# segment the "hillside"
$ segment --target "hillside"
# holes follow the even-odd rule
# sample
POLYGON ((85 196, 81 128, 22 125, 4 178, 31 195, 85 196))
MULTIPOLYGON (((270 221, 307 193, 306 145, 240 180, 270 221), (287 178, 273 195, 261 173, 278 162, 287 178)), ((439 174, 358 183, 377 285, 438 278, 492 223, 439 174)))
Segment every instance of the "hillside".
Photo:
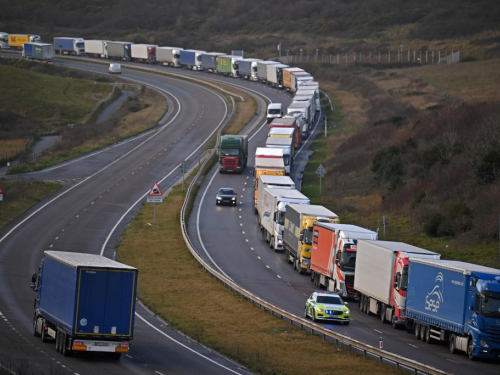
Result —
POLYGON ((275 52, 277 43, 282 42, 284 50, 297 51, 302 47, 307 54, 319 49, 324 53, 336 53, 353 50, 363 51, 399 48, 400 44, 419 50, 434 49, 457 49, 458 44, 462 52, 484 55, 496 55, 500 50, 500 8, 496 0, 445 0, 441 1, 421 0, 416 3, 403 0, 372 1, 354 0, 285 0, 270 1, 256 0, 252 2, 225 0, 185 0, 181 2, 152 0, 94 0, 83 2, 72 0, 27 0, 20 3, 4 2, 0 15, 0 30, 12 33, 39 33, 49 42, 56 35, 126 39, 135 42, 149 41, 164 45, 175 45, 187 48, 201 48, 206 50, 243 49, 249 54, 260 56, 275 52))

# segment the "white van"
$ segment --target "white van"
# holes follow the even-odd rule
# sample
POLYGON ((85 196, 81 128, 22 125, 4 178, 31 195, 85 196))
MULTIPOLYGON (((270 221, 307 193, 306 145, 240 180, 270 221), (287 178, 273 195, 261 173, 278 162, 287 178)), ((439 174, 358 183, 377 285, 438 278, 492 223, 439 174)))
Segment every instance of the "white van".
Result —
POLYGON ((280 103, 271 103, 268 105, 267 114, 267 121, 270 122, 275 118, 281 118, 283 114, 282 109, 282 104, 280 103))
POLYGON ((109 67, 109 73, 114 74, 121 74, 121 65, 116 63, 111 63, 109 67))

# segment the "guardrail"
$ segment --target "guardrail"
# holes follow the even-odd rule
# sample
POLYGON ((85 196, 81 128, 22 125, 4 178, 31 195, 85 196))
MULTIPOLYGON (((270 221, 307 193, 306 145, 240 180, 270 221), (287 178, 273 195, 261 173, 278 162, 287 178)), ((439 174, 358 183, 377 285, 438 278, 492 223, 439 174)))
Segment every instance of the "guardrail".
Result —
POLYGON ((288 312, 262 299, 239 286, 234 282, 223 275, 216 270, 199 255, 191 241, 187 232, 186 219, 186 211, 191 195, 193 189, 210 160, 214 155, 219 144, 220 134, 223 128, 222 126, 218 133, 217 144, 210 154, 206 159, 193 179, 187 190, 185 200, 181 210, 180 221, 183 237, 190 252, 203 267, 208 272, 222 284, 233 292, 238 294, 252 304, 293 325, 317 335, 328 341, 332 342, 337 345, 343 346, 356 353, 364 355, 364 356, 392 366, 403 371, 415 374, 445 375, 449 373, 404 357, 383 350, 364 343, 327 329, 320 325, 311 322, 288 312))

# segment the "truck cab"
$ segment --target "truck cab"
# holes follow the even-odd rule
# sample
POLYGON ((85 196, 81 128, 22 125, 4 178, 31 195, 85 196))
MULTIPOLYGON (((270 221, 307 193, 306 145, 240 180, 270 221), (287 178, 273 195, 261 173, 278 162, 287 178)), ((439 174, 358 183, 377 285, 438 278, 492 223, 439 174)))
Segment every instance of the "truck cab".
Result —
POLYGON ((221 137, 219 149, 219 173, 233 172, 241 174, 247 165, 248 149, 248 141, 247 136, 229 135, 221 137))
POLYGON ((0 49, 9 49, 9 45, 8 42, 9 38, 8 37, 8 33, 2 32, 0 32, 0 49))

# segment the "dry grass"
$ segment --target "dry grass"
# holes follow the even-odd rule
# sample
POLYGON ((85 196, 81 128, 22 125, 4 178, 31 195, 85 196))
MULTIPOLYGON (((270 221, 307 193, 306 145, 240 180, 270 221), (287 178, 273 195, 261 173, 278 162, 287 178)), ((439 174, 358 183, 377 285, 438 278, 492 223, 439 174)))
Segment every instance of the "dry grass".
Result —
POLYGON ((26 138, 20 139, 10 139, 0 140, 0 159, 4 158, 7 159, 16 155, 22 152, 26 149, 26 145, 28 144, 30 140, 26 138))
POLYGON ((243 102, 238 99, 236 102, 236 106, 235 113, 229 124, 224 128, 223 133, 226 134, 238 134, 251 120, 254 116, 257 110, 257 104, 254 98, 249 95, 245 92, 236 89, 230 86, 221 86, 226 90, 234 93, 243 97, 246 100, 243 102))
POLYGON ((144 205, 138 213, 124 234, 116 255, 118 260, 136 267, 140 270, 138 296, 147 306, 173 326, 198 341, 240 362, 254 371, 267 374, 296 374, 313 373, 344 374, 348 367, 350 373, 365 373, 376 374, 397 373, 394 370, 362 357, 347 352, 260 310, 224 288, 206 273, 188 251, 182 238, 179 220, 180 209, 184 198, 179 187, 175 187, 162 204, 157 206, 156 218, 157 224, 153 225, 153 205, 144 205), (199 313, 203 305, 203 314, 199 313))
POLYGON ((500 91, 500 59, 495 59, 491 60, 454 64, 426 66, 419 68, 413 68, 404 70, 409 74, 416 75, 427 81, 436 85, 451 96, 461 100, 475 100, 479 101, 488 100, 496 100, 500 91))

